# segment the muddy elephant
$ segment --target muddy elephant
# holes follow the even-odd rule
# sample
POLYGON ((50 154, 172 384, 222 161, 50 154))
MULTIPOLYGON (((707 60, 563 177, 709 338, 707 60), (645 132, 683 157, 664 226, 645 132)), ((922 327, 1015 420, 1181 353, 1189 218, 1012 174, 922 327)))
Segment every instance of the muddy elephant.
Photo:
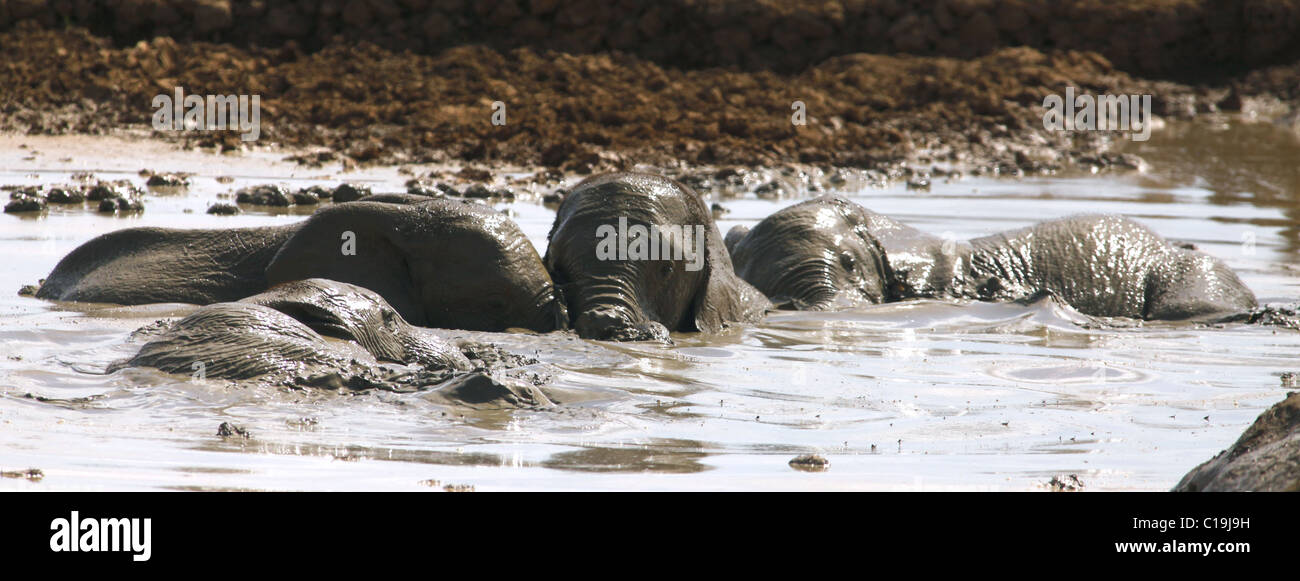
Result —
POLYGON ((532 381, 492 373, 488 367, 502 367, 502 362, 528 363, 527 359, 505 353, 494 346, 471 342, 453 344, 409 324, 376 293, 354 285, 322 279, 310 279, 277 285, 265 292, 237 301, 206 305, 150 339, 135 356, 108 366, 109 373, 132 367, 147 367, 200 379, 224 379, 305 388, 428 392, 424 397, 431 402, 478 408, 548 407, 554 401, 532 381))
POLYGON ((567 304, 571 326, 581 337, 608 340, 667 340, 669 332, 718 332, 728 323, 757 320, 771 306, 764 296, 737 276, 706 204, 691 188, 656 174, 615 173, 595 176, 576 185, 558 209, 544 261, 567 304))
POLYGON ((1227 266, 1214 257, 1169 242, 1142 225, 1124 217, 1095 215, 1069 217, 968 241, 947 240, 924 233, 837 196, 824 196, 780 210, 747 231, 739 226, 727 235, 738 274, 784 306, 799 309, 821 309, 840 304, 875 303, 925 297, 991 300, 1019 300, 1050 292, 1083 314, 1159 320, 1218 318, 1243 313, 1258 306, 1253 294, 1227 266))
POLYGON ((101 235, 77 247, 60 261, 35 294, 37 298, 67 301, 112 303, 130 305, 171 302, 202 304, 234 301, 267 289, 266 268, 280 248, 299 228, 300 224, 267 227, 220 229, 129 228, 101 235))
POLYGON ((428 198, 421 200, 356 201, 322 208, 302 223, 276 227, 203 230, 136 228, 109 233, 87 242, 60 261, 37 294, 37 298, 127 304, 174 302, 205 304, 234 301, 279 283, 316 277, 355 284, 375 291, 409 322, 419 326, 495 331, 518 327, 543 332, 564 328, 568 317, 541 259, 517 225, 503 215, 483 205, 428 198))
POLYGON ((752 227, 736 226, 729 231, 726 240, 737 274, 766 295, 779 307, 800 310, 821 310, 833 307, 887 302, 916 297, 947 297, 953 281, 959 277, 961 263, 952 243, 917 230, 886 216, 872 212, 842 197, 828 195, 803 202, 777 212, 752 227))
POLYGON ((380 362, 416 365, 433 370, 471 370, 470 361, 455 347, 410 325, 377 294, 359 286, 322 279, 308 279, 278 285, 269 290, 235 302, 220 302, 199 309, 151 340, 131 359, 114 364, 109 371, 125 367, 146 366, 173 373, 190 373, 202 370, 203 375, 216 378, 245 379, 262 376, 291 377, 337 374, 357 375, 376 368, 380 362), (328 341, 328 336, 342 341, 328 341))

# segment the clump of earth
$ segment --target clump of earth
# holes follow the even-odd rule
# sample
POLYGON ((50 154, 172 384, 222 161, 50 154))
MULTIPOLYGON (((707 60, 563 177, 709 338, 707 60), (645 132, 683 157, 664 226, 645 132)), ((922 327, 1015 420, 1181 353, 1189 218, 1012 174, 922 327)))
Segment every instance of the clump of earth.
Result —
MULTIPOLYGON (((305 49, 291 38, 267 45, 151 37, 134 43, 81 28, 43 28, 29 18, 0 34, 0 84, 4 89, 0 130, 33 134, 104 133, 126 129, 147 131, 189 146, 228 150, 282 145, 313 150, 294 158, 304 164, 474 163, 489 166, 543 167, 581 174, 647 164, 670 170, 684 166, 774 167, 793 163, 895 171, 903 164, 999 175, 1044 174, 1077 164, 1093 171, 1136 169, 1142 162, 1114 152, 1123 137, 1115 132, 1054 132, 1043 128, 1044 99, 1073 87, 1081 94, 1152 94, 1155 115, 1168 118, 1190 118, 1222 111, 1241 111, 1283 121, 1294 118, 1300 65, 1281 65, 1194 85, 1130 76, 1098 52, 990 45, 984 53, 969 57, 925 55, 829 52, 827 58, 798 67, 677 66, 673 59, 622 51, 568 52, 544 43, 511 47, 463 43, 419 52, 393 50, 368 41, 327 43, 305 49), (154 97, 173 94, 177 86, 187 94, 260 95, 260 138, 244 142, 239 131, 153 131, 154 97)), ((933 175, 913 179, 922 189, 933 175)))

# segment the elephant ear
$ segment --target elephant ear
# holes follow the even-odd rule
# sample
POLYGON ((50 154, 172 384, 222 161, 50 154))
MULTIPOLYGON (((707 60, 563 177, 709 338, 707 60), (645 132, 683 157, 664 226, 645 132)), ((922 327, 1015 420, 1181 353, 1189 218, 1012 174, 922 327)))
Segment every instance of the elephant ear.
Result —
POLYGON ((419 281, 414 280, 407 256, 419 256, 420 249, 412 247, 400 233, 409 217, 405 206, 385 203, 355 201, 325 207, 313 214, 281 247, 266 269, 267 282, 272 285, 311 278, 322 278, 359 286, 380 295, 410 324, 423 325, 427 317, 418 298, 419 281))
POLYGON ((706 243, 705 278, 693 301, 693 307, 696 330, 704 332, 719 332, 728 322, 752 322, 757 320, 773 307, 769 300, 758 290, 735 274, 729 254, 721 241, 717 227, 711 221, 706 228, 706 243))

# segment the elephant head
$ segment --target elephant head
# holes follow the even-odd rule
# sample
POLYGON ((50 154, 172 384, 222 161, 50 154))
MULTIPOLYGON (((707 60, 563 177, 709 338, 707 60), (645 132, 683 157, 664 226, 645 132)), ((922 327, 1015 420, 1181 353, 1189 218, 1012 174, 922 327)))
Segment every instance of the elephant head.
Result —
POLYGON ((803 310, 818 310, 828 308, 836 303, 878 303, 886 300, 888 272, 885 252, 870 231, 862 209, 848 200, 833 196, 824 196, 788 207, 769 216, 750 229, 740 226, 734 227, 727 237, 737 274, 782 307, 803 310))
POLYGON ((615 173, 591 177, 573 188, 558 210, 544 261, 567 303, 572 327, 584 338, 615 340, 665 340, 671 331, 720 331, 727 322, 751 321, 762 315, 771 304, 757 290, 737 277, 707 205, 693 190, 668 178, 649 174, 615 173))
POLYGON ((423 369, 451 373, 469 371, 474 367, 462 352, 448 342, 411 326, 380 297, 365 288, 323 279, 311 279, 278 285, 267 291, 236 302, 222 302, 200 308, 148 342, 133 358, 110 365, 109 371, 135 366, 152 367, 175 374, 201 370, 205 377, 243 379, 267 376, 282 380, 311 376, 367 377, 375 380, 388 375, 380 364, 385 362, 419 366, 423 369), (326 336, 344 341, 327 341, 326 336))

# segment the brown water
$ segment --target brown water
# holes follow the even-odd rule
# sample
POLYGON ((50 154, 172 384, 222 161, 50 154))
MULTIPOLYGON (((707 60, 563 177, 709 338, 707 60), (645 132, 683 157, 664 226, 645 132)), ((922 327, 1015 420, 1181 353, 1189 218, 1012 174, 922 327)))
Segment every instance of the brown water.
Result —
MULTIPOLYGON (((126 218, 55 208, 40 217, 0 215, 0 469, 41 468, 42 481, 0 478, 0 489, 155 490, 431 490, 453 483, 485 490, 540 489, 1040 490, 1054 474, 1077 474, 1091 490, 1167 490, 1188 470, 1230 444, 1261 411, 1286 395, 1278 376, 1299 367, 1300 332, 1238 325, 1210 329, 1174 323, 1103 327, 1059 304, 960 304, 920 301, 831 313, 784 313, 720 336, 674 335, 675 346, 589 342, 569 337, 478 334, 541 359, 558 386, 582 393, 582 399, 550 410, 474 412, 437 405, 416 394, 353 394, 240 387, 137 369, 102 376, 105 365, 134 352, 129 333, 161 317, 185 314, 192 306, 168 305, 131 308, 53 303, 14 295, 19 286, 41 279, 65 253, 98 234, 130 226, 212 227, 272 224, 302 219, 302 213, 250 212, 234 218, 202 213, 222 193, 255 183, 336 184, 340 180, 371 182, 376 191, 401 191, 404 178, 392 167, 331 176, 338 168, 310 170, 276 161, 285 154, 222 156, 173 151, 160 144, 100 138, 0 137, 0 184, 64 182, 73 171, 93 170, 99 178, 138 180, 140 168, 198 173, 187 192, 150 195, 144 215, 126 218), (828 457, 830 470, 814 473, 792 470, 787 461, 806 452, 828 457), (252 439, 219 439, 216 426, 228 420, 248 428, 252 439)), ((929 193, 894 187, 851 192, 861 204, 931 232, 972 237, 1078 212, 1120 212, 1225 260, 1265 302, 1291 302, 1300 297, 1300 147, 1295 136, 1266 125, 1225 125, 1172 125, 1131 149, 1153 163, 1151 172, 1119 177, 936 181, 929 193)), ((534 200, 505 204, 541 251, 553 214, 534 200)), ((762 200, 752 196, 721 202, 733 211, 718 226, 754 222, 795 200, 762 200)))

